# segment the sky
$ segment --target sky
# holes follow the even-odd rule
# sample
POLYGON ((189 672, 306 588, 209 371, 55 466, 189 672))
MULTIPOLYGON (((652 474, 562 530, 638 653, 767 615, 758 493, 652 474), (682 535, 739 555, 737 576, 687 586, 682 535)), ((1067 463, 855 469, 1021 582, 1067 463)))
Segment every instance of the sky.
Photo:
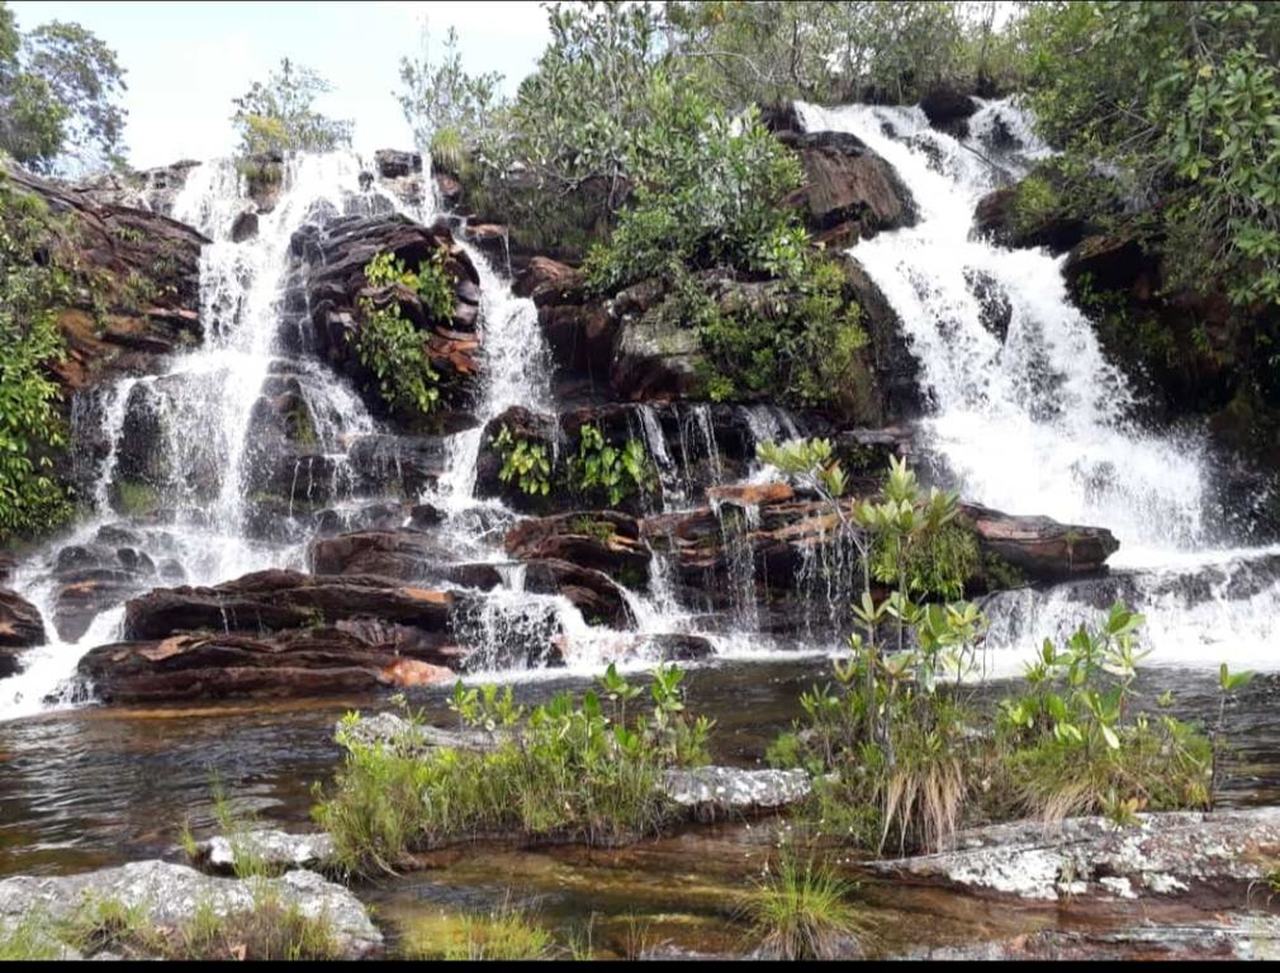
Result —
POLYGON ((545 12, 536 0, 465 2, 381 0, 358 2, 62 2, 58 0, 13 0, 8 4, 23 31, 52 20, 77 21, 113 47, 125 72, 128 119, 125 135, 129 161, 139 170, 187 158, 205 159, 230 153, 236 141, 229 121, 233 98, 245 93, 254 80, 263 80, 284 56, 317 71, 332 83, 333 91, 316 100, 316 108, 334 117, 355 119, 355 149, 365 153, 381 147, 410 147, 410 132, 392 92, 399 87, 399 57, 419 53, 425 25, 433 57, 438 55, 448 26, 456 27, 464 66, 471 73, 498 71, 505 76, 504 88, 509 95, 533 67, 549 38, 545 12))

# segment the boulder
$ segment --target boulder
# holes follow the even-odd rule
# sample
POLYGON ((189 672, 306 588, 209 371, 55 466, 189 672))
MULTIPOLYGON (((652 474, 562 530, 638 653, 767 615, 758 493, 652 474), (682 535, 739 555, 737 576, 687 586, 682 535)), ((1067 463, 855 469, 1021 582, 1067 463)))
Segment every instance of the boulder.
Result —
POLYGON ((1105 562, 1119 547, 1119 542, 1109 530, 1102 528, 1063 524, 1046 517, 1009 515, 974 504, 960 505, 960 514, 974 529, 981 549, 999 556, 1019 570, 1027 579, 1042 582, 1055 582, 1082 575, 1092 575, 1105 571, 1105 562))
POLYGON ((3 175, 10 188, 41 201, 52 214, 66 220, 66 234, 53 241, 53 247, 96 283, 93 289, 77 286, 68 305, 55 311, 67 354, 50 368, 63 390, 63 402, 70 403, 74 391, 124 375, 158 372, 156 358, 197 345, 203 338, 199 309, 200 251, 208 239, 189 226, 153 211, 106 201, 97 192, 39 178, 15 167, 4 167, 3 175))
POLYGON ((45 644, 45 633, 43 621, 37 608, 11 590, 0 588, 0 679, 10 676, 21 670, 19 651, 45 644))
POLYGON ((958 833, 952 851, 870 864, 872 870, 902 879, 961 886, 975 892, 1023 898, 1057 900, 1069 897, 1136 899, 1191 896, 1233 887, 1242 893, 1249 884, 1264 880, 1280 848, 1280 808, 1265 807, 1240 810, 1138 814, 1136 825, 1119 828, 1102 817, 1069 818, 1054 826, 1036 820, 989 826, 958 833))
POLYGON ((383 578, 356 576, 329 577, 308 575, 288 570, 266 570, 212 587, 158 588, 127 602, 123 634, 130 640, 164 639, 179 632, 274 631, 332 623, 346 619, 370 617, 409 625, 430 632, 444 632, 456 597, 450 593, 394 584, 383 578))
POLYGON ((370 216, 338 217, 327 222, 321 232, 306 226, 295 235, 291 245, 294 258, 312 268, 306 280, 305 306, 309 307, 316 348, 336 369, 350 376, 364 392, 366 400, 375 411, 386 412, 373 376, 358 358, 357 343, 362 317, 356 303, 363 298, 382 308, 395 304, 422 335, 424 348, 434 368, 441 373, 440 386, 446 405, 464 407, 474 394, 474 382, 479 370, 480 340, 474 332, 479 275, 465 251, 455 243, 444 221, 427 228, 395 213, 370 216), (450 320, 433 320, 417 294, 400 285, 369 288, 364 275, 365 265, 379 253, 390 253, 411 269, 443 249, 446 255, 444 268, 453 284, 456 302, 450 320))
POLYGON ((1054 254, 1066 253, 1080 242, 1087 228, 1083 220, 1072 218, 1056 211, 1045 214, 1028 223, 1018 219, 1017 208, 1018 191, 1015 186, 995 190, 980 199, 975 209, 974 222, 976 234, 990 238, 997 245, 1011 248, 1044 247, 1054 254))
POLYGON ((835 132, 816 132, 783 136, 782 140, 798 153, 805 172, 805 184, 788 197, 786 203, 800 209, 809 228, 817 240, 831 247, 848 247, 881 231, 912 225, 916 219, 916 208, 910 192, 890 165, 851 134, 835 132))
POLYGON ((698 332, 677 317, 677 301, 659 293, 650 298, 654 282, 646 282, 619 293, 609 310, 618 322, 609 384, 620 397, 632 400, 659 398, 696 398, 701 395, 703 382, 699 371, 705 361, 698 332))
POLYGON ((517 296, 530 298, 539 307, 581 303, 585 296, 585 280, 581 271, 545 256, 534 256, 512 284, 512 291, 517 296))
POLYGON ((284 632, 273 636, 178 634, 164 639, 113 643, 92 649, 79 661, 78 674, 92 683, 96 697, 109 704, 249 697, 305 697, 370 691, 384 687, 404 687, 454 679, 448 664, 458 661, 443 634, 433 640, 425 633, 413 630, 414 640, 398 643, 369 641, 336 626, 284 632))
POLYGON ((549 463, 556 452, 556 421, 554 417, 533 412, 521 406, 512 406, 490 420, 484 428, 476 464, 475 495, 482 498, 500 498, 513 510, 524 512, 544 511, 551 500, 541 494, 525 493, 515 478, 503 481, 501 476, 505 460, 495 444, 505 428, 512 439, 543 448, 549 463))
POLYGON ((754 770, 722 766, 706 766, 689 769, 668 770, 664 774, 659 789, 667 799, 701 820, 766 811, 774 811, 800 802, 808 797, 812 786, 809 774, 803 770, 754 770))
POLYGON ((407 720, 388 711, 370 715, 359 715, 354 721, 342 720, 335 725, 335 739, 347 748, 353 743, 363 746, 384 746, 407 755, 422 753, 437 747, 474 750, 491 750, 500 738, 499 734, 476 730, 449 730, 407 720))
POLYGON ((248 856, 271 872, 278 873, 296 869, 304 869, 323 872, 334 866, 335 848, 332 837, 325 833, 301 834, 285 832, 273 829, 259 829, 232 836, 217 835, 196 843, 192 864, 204 871, 219 874, 232 874, 237 860, 240 856, 248 856))
POLYGON ((450 559, 447 549, 427 535, 415 530, 371 530, 343 534, 314 540, 309 547, 309 562, 314 573, 324 575, 377 575, 404 581, 419 580, 439 574, 437 565, 450 559))
POLYGON ((277 899, 284 908, 295 906, 308 916, 325 915, 342 958, 352 960, 374 958, 382 954, 382 936, 357 897, 345 887, 330 882, 314 872, 296 869, 280 877, 245 880, 208 876, 188 866, 159 861, 145 861, 68 876, 17 876, 0 881, 0 927, 13 927, 35 912, 55 924, 75 919, 90 901, 108 901, 136 911, 147 924, 171 934, 194 920, 198 909, 207 909, 220 916, 229 917, 253 912, 264 895, 277 899))
POLYGON ((377 174, 384 179, 396 179, 422 172, 422 158, 420 153, 390 149, 381 149, 374 152, 374 161, 377 174))
POLYGON ((508 553, 523 561, 558 561, 599 571, 630 588, 641 587, 648 575, 649 553, 641 539, 639 523, 633 517, 613 511, 593 511, 560 514, 543 518, 531 518, 517 524, 506 533, 505 546, 508 553))
POLYGON ((534 593, 562 595, 578 608, 588 623, 604 624, 613 629, 625 629, 634 627, 636 621, 627 603, 625 594, 606 572, 555 558, 528 560, 525 565, 524 589, 534 593))
POLYGON ((942 85, 931 90, 921 99, 920 106, 931 126, 960 138, 966 137, 968 133, 967 119, 978 111, 978 104, 971 96, 942 85))
POLYGON ((878 287, 855 258, 846 256, 840 261, 847 283, 861 309, 860 320, 870 339, 869 348, 885 421, 901 421, 919 416, 924 410, 925 404, 920 381, 920 363, 911 350, 909 341, 894 310, 878 287))
POLYGON ((257 212, 251 209, 243 211, 235 217, 230 230, 231 239, 237 243, 243 242, 257 236, 259 229, 259 218, 257 212))
POLYGON ((1093 291, 1124 290, 1135 285, 1139 279, 1151 271, 1152 258, 1145 254, 1137 237, 1125 234, 1091 235, 1072 248, 1063 265, 1063 274, 1070 287, 1078 287, 1081 278, 1087 275, 1093 291))

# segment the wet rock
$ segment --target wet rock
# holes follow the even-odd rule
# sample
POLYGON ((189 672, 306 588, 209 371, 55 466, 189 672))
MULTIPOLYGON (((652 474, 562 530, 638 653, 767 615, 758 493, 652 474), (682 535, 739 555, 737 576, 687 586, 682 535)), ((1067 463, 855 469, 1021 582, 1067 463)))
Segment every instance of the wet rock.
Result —
POLYGON ((256 237, 259 229, 259 218, 257 212, 253 210, 244 210, 234 218, 230 231, 230 235, 233 242, 239 243, 256 237))
POLYGON ((851 246, 860 239, 872 237, 881 231, 912 225, 916 218, 915 205, 910 193, 891 166, 853 135, 839 132, 816 132, 782 136, 781 140, 798 153, 805 173, 804 185, 787 198, 787 204, 801 208, 808 227, 817 240, 832 248, 851 246))
POLYGON ((62 236, 75 264, 100 283, 92 295, 83 287, 55 314, 68 354, 50 367, 64 391, 63 400, 70 403, 73 391, 126 374, 158 372, 157 357, 195 346, 203 339, 199 313, 199 258, 202 245, 209 241, 193 228, 153 211, 115 203, 95 192, 39 178, 15 167, 5 169, 6 182, 20 194, 38 198, 55 215, 67 220, 67 233, 62 236))
POLYGON ((88 630, 94 619, 100 614, 145 590, 152 581, 155 573, 154 567, 149 571, 128 570, 118 563, 114 567, 86 568, 58 572, 59 583, 54 595, 54 610, 53 625, 62 641, 71 642, 78 641, 88 630))
POLYGON ((966 137, 968 133, 967 119, 978 111, 978 104, 971 96, 945 86, 932 89, 921 99, 920 107, 928 119, 931 126, 960 138, 966 137))
POLYGON ((555 454, 556 421, 553 416, 536 413, 520 406, 512 406, 488 422, 481 435, 481 444, 476 463, 475 495, 482 498, 499 498, 514 510, 525 512, 544 510, 550 501, 541 494, 525 493, 515 478, 503 481, 501 475, 504 463, 503 457, 496 444, 504 428, 513 440, 542 448, 549 463, 555 454))
POLYGON ((438 565, 450 559, 448 550, 429 536, 415 530, 371 530, 343 534, 313 541, 309 549, 309 559, 314 573, 324 575, 375 575, 406 581, 421 580, 438 574, 438 565))
POLYGON ((107 703, 126 703, 246 697, 299 697, 368 691, 453 678, 448 663, 456 661, 449 651, 450 639, 407 626, 397 627, 410 636, 397 642, 377 640, 364 638, 336 626, 288 631, 271 636, 178 634, 164 639, 115 643, 94 648, 79 661, 78 673, 93 684, 96 697, 107 703))
POLYGON ((285 832, 273 829, 261 829, 230 837, 218 835, 196 843, 193 864, 202 870, 219 874, 231 874, 238 856, 248 855, 271 872, 277 873, 295 869, 324 871, 331 865, 336 851, 332 837, 325 833, 301 834, 285 832))
POLYGON ((701 819, 777 809, 798 803, 808 796, 812 787, 809 774, 802 770, 753 770, 720 766, 709 766, 685 770, 667 770, 660 785, 663 794, 674 803, 689 810, 693 815, 701 819))
POLYGON ((992 192, 980 199, 976 207, 974 220, 976 234, 990 238, 997 245, 1013 248, 1045 247, 1055 254, 1067 252, 1079 243, 1087 228, 1084 221, 1068 217, 1056 211, 1041 215, 1028 223, 1017 211, 1018 191, 1016 187, 1006 187, 992 192))
POLYGON ((420 153, 414 152, 390 149, 381 149, 374 152, 374 161, 377 173, 383 179, 396 179, 408 176, 422 171, 422 158, 420 153))
POLYGON ((645 282, 620 293, 610 307, 610 313, 619 321, 609 382, 619 396, 633 400, 668 397, 697 398, 702 390, 701 367, 705 361, 698 332, 679 317, 676 299, 663 297, 660 292, 651 298, 652 282, 645 282))
POLYGON ((1280 807, 1212 812, 1171 812, 1138 815, 1138 825, 1117 829, 1110 821, 1099 817, 1066 819, 1057 828, 1035 821, 990 826, 958 833, 954 851, 870 864, 874 870, 901 877, 960 885, 969 889, 1033 899, 1056 899, 1064 897, 1138 898, 1193 895, 1211 888, 1240 887, 1264 879, 1280 848, 1280 807))
POLYGON ((534 256, 513 283, 512 290, 517 296, 531 298, 538 307, 581 303, 585 297, 585 281, 583 272, 545 256, 534 256))
POLYGON ((46 643, 43 621, 37 608, 11 590, 0 588, 0 679, 13 675, 21 669, 19 651, 46 643))
POLYGON ((979 300, 981 321, 985 328, 1003 344, 1007 337, 1008 330, 1012 320, 1012 307, 1008 297, 994 278, 980 270, 969 269, 965 271, 965 279, 970 291, 979 300))
POLYGON ((465 229, 465 238, 499 266, 505 267, 507 262, 507 244, 509 236, 507 227, 501 224, 481 223, 479 224, 468 224, 465 229))
POLYGON ((1273 959, 1280 955, 1280 920, 1263 912, 1221 914, 1192 921, 1173 919, 1168 921, 1148 920, 1136 925, 1106 930, 1077 930, 1047 929, 1000 941, 959 946, 920 948, 897 958, 912 960, 1009 960, 1036 961, 1053 960, 1128 961, 1179 960, 1183 961, 1273 959))
POLYGON ((1073 248, 1063 265, 1063 276, 1071 287, 1078 287, 1080 280, 1087 276, 1093 291, 1128 289, 1150 270, 1152 258, 1145 254, 1136 236, 1121 234, 1088 236, 1073 248))
POLYGON ((528 560, 525 565, 524 589, 536 593, 562 595, 577 607, 589 624, 603 624, 614 629, 632 628, 636 621, 631 612, 622 589, 604 572, 559 559, 528 560))
POLYGON ((414 626, 427 631, 444 631, 456 596, 450 593, 394 584, 383 578, 355 576, 331 577, 307 575, 287 570, 266 570, 212 587, 159 588, 126 603, 124 634, 130 640, 163 639, 178 632, 206 631, 275 631, 332 623, 346 618, 372 617, 414 626))
POLYGON ((363 217, 340 217, 327 223, 319 235, 296 234, 291 249, 313 269, 307 278, 306 295, 317 349, 333 366, 356 381, 370 407, 380 413, 387 411, 373 376, 358 358, 357 347, 362 318, 356 303, 365 298, 378 307, 398 306, 402 315, 422 333, 424 347, 433 367, 442 374, 439 386, 447 406, 464 408, 474 395, 474 380, 479 371, 480 340, 473 332, 475 302, 467 299, 480 281, 476 270, 443 221, 426 228, 397 213, 363 217), (364 275, 364 266, 378 253, 390 253, 411 269, 442 250, 446 253, 443 268, 454 285, 457 313, 448 321, 434 320, 416 293, 397 285, 370 289, 364 275))
POLYGON ((910 343, 893 308, 875 283, 856 259, 846 256, 840 261, 846 280, 861 310, 860 320, 870 339, 869 347, 885 420, 892 421, 914 418, 924 412, 925 400, 919 379, 920 365, 910 348, 910 343))
POLYGON ((612 511, 593 511, 555 515, 544 518, 533 518, 520 522, 508 531, 505 541, 506 550, 514 557, 528 561, 560 561, 600 571, 630 588, 640 587, 648 576, 649 553, 640 538, 639 524, 635 518, 612 511))
POLYGON ((481 730, 454 731, 412 722, 390 712, 382 712, 371 715, 361 715, 353 722, 339 721, 335 726, 335 738, 346 746, 355 743, 364 746, 384 746, 405 754, 421 753, 436 747, 476 750, 488 750, 496 746, 497 736, 481 730))
POLYGON ((358 494, 396 494, 406 497, 416 497, 435 484, 447 464, 443 437, 376 434, 360 437, 351 443, 344 475, 350 477, 351 489, 358 494))
POLYGON ((961 516, 973 526, 981 549, 996 554, 1021 571, 1028 579, 1038 581, 1058 581, 1081 575, 1091 575, 1104 571, 1106 559, 1119 548, 1119 542, 1109 530, 1102 528, 1063 524, 1046 517, 1009 515, 974 504, 961 504, 961 516))
POLYGON ((444 522, 446 518, 445 512, 431 504, 417 504, 410 509, 410 526, 419 529, 424 529, 437 526, 444 522))
POLYGON ((787 483, 780 481, 772 481, 764 483, 740 484, 711 487, 706 492, 708 500, 713 506, 726 504, 741 507, 754 507, 764 504, 786 502, 795 498, 794 489, 787 483))
POLYGON ((705 637, 682 633, 663 633, 645 637, 638 649, 638 654, 644 657, 651 657, 663 662, 678 661, 703 661, 715 655, 715 648, 712 642, 705 637))
POLYGON ((374 958, 382 953, 382 937, 358 899, 348 890, 311 871, 292 871, 281 877, 250 881, 208 876, 188 866, 159 861, 145 861, 76 875, 55 877, 18 876, 0 881, 0 924, 13 925, 37 909, 54 922, 73 919, 89 900, 107 900, 140 910, 148 924, 173 932, 192 920, 198 908, 212 909, 220 917, 252 912, 263 893, 276 897, 285 908, 295 905, 308 915, 325 915, 344 959, 374 958))

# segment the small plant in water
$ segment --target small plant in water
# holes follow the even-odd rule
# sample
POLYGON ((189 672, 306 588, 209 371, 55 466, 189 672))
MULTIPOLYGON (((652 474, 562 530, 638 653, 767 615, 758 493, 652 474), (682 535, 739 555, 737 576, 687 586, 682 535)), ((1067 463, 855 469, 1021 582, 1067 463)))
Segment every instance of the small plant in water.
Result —
POLYGON ((861 954, 860 940, 867 934, 868 924, 857 908, 847 900, 855 886, 837 877, 828 865, 815 863, 811 858, 800 864, 791 852, 785 850, 775 871, 769 874, 752 892, 745 907, 745 913, 759 942, 761 953, 768 958, 791 960, 829 960, 861 954))

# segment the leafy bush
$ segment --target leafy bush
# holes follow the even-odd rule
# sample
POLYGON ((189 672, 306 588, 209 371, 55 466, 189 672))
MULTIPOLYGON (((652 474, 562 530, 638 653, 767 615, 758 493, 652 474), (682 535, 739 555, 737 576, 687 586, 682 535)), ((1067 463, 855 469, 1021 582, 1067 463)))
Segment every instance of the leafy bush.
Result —
POLYGON ((1031 103, 1044 134, 1080 163, 1101 162, 1113 168, 1128 187, 1133 209, 1144 210, 1167 245, 1161 246, 1171 285, 1207 291, 1224 285, 1237 305, 1280 303, 1280 99, 1276 65, 1280 52, 1280 10, 1269 4, 1210 2, 1187 6, 1157 2, 1036 3, 1018 27, 1028 57, 1031 103))
POLYGON ((802 867, 791 854, 785 854, 777 869, 755 888, 746 905, 745 912, 760 943, 761 952, 768 958, 791 960, 830 960, 838 958, 866 932, 867 922, 847 900, 854 887, 837 877, 829 866, 806 862, 802 867))
POLYGON ((652 714, 627 716, 627 707, 641 692, 610 668, 600 682, 603 696, 589 690, 577 704, 567 692, 534 709, 519 727, 525 711, 513 703, 510 687, 456 688, 451 703, 463 726, 486 729, 496 738, 492 749, 472 750, 437 748, 418 756, 394 745, 362 743, 343 730, 338 739, 349 751, 330 795, 315 807, 315 817, 334 837, 340 859, 351 871, 392 870, 410 851, 494 833, 542 839, 568 838, 594 844, 614 842, 654 832, 669 820, 674 810, 656 788, 663 768, 705 762, 705 742, 712 723, 686 714, 680 684, 683 673, 675 666, 657 668, 651 688, 652 714))
POLYGON ((315 71, 283 58, 279 68, 271 73, 265 82, 254 82, 247 93, 232 100, 236 110, 231 120, 241 139, 240 154, 245 156, 296 151, 327 151, 351 143, 353 121, 331 119, 313 109, 314 98, 332 89, 329 83, 315 71))
POLYGON ((1026 672, 1027 692, 1001 701, 999 725, 1004 735, 1005 763, 1022 810, 1050 818, 1101 811, 1107 801, 1126 800, 1156 811, 1209 805, 1213 746, 1200 732, 1164 714, 1155 720, 1130 713, 1137 663, 1146 653, 1138 650, 1135 635, 1144 618, 1117 602, 1098 632, 1080 627, 1061 651, 1046 639, 1039 660, 1026 672))
MULTIPOLYGON (((373 372, 379 383, 379 394, 389 406, 411 415, 425 415, 431 412, 439 398, 438 374, 431 366, 425 347, 425 338, 403 314, 396 296, 392 294, 381 303, 373 297, 362 296, 356 300, 362 319, 355 349, 362 364, 373 372)), ((371 287, 382 288, 397 284, 404 286, 418 294, 432 320, 448 320, 453 310, 453 285, 443 265, 446 253, 440 248, 430 259, 421 263, 416 273, 407 270, 403 261, 386 252, 375 255, 364 268, 366 281, 371 287)))
POLYGON ((607 443, 598 427, 586 423, 580 430, 579 451, 573 462, 577 488, 584 493, 599 492, 605 495, 610 506, 616 506, 627 497, 651 489, 655 475, 644 446, 639 440, 630 437, 622 448, 617 448, 607 443))
POLYGON ((65 356, 64 343, 56 322, 55 309, 71 299, 71 276, 47 259, 45 250, 54 232, 54 221, 40 199, 15 189, 0 174, 0 541, 49 529, 65 521, 71 512, 63 488, 52 475, 52 453, 66 445, 66 430, 58 407, 59 389, 46 370, 65 356))
POLYGON ((514 481, 522 492, 529 496, 548 495, 551 489, 552 464, 545 445, 513 436, 509 428, 504 424, 493 441, 493 446, 503 461, 498 477, 503 484, 514 481))

